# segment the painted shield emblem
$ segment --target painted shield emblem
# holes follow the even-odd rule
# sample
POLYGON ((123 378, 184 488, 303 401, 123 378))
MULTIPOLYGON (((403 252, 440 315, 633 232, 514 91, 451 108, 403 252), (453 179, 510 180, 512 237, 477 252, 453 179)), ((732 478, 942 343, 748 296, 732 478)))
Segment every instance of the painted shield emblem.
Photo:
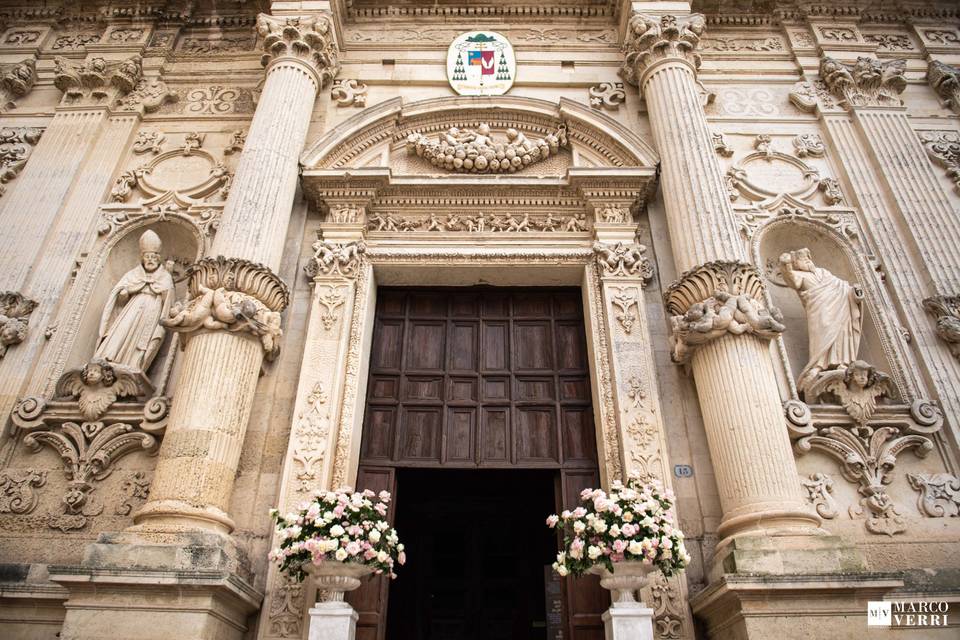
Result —
POLYGON ((483 96, 501 95, 507 92, 513 84, 516 73, 516 62, 513 48, 504 35, 491 31, 472 31, 460 35, 450 45, 447 58, 447 77, 452 88, 460 95, 483 96))

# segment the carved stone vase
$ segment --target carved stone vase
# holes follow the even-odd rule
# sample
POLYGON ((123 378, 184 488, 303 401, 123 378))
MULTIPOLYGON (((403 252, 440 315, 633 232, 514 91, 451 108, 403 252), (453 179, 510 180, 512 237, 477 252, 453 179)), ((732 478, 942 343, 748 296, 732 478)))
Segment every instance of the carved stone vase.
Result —
POLYGON ((589 572, 600 576, 600 585, 611 592, 612 604, 609 610, 602 615, 605 628, 605 640, 654 640, 652 621, 653 611, 637 600, 635 594, 649 583, 649 575, 657 569, 653 565, 636 561, 614 563, 612 573, 602 566, 594 566, 589 572))
POLYGON ((313 581, 318 591, 318 601, 310 610, 309 640, 355 640, 358 614, 344 599, 345 593, 357 589, 361 584, 363 578, 373 573, 373 568, 359 564, 329 561, 318 564, 305 564, 304 569, 313 581))

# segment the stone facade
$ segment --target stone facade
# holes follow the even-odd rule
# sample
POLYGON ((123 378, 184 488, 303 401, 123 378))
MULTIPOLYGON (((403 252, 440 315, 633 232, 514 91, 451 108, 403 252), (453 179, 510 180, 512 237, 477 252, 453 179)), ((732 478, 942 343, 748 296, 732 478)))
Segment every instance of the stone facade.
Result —
MULTIPOLYGON (((33 3, 2 1, 0 5, 0 632, 4 638, 306 638, 311 586, 287 582, 266 560, 273 532, 267 510, 292 508, 314 489, 352 485, 357 479, 376 295, 378 286, 574 286, 583 290, 600 479, 605 486, 633 471, 672 486, 693 562, 682 578, 658 579, 643 593, 659 639, 865 636, 867 600, 932 598, 960 603, 960 11, 955 3, 631 2, 486 3, 345 1, 33 3), (518 58, 516 80, 505 96, 457 96, 446 79, 446 49, 459 33, 493 29, 509 38, 518 58)), ((955 628, 923 631, 925 638, 953 637, 955 628)))

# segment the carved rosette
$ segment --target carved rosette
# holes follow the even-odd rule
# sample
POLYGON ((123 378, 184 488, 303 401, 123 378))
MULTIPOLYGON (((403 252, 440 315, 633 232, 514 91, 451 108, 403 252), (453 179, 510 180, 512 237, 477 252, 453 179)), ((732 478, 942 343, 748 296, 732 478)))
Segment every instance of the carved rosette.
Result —
POLYGON ((183 335, 185 340, 198 332, 220 330, 245 333, 255 337, 261 342, 267 360, 274 360, 279 353, 282 333, 280 314, 289 303, 288 287, 266 266, 246 260, 216 256, 202 259, 187 269, 188 287, 188 299, 175 303, 168 317, 160 322, 164 326, 183 335))
POLYGON ((665 291, 664 298, 668 311, 671 315, 672 333, 672 357, 675 363, 688 363, 697 347, 728 334, 751 334, 764 339, 773 339, 785 330, 779 309, 765 304, 765 288, 760 273, 753 265, 734 261, 714 261, 687 271, 665 291))
POLYGON ((935 296, 923 300, 923 308, 934 317, 936 322, 936 332, 947 344, 953 356, 960 359, 960 296, 935 296))
POLYGON ((700 13, 681 18, 670 15, 656 17, 637 13, 633 15, 628 23, 626 41, 624 48, 626 52, 625 61, 620 70, 621 76, 628 82, 634 85, 640 85, 645 73, 655 63, 661 60, 670 59, 686 61, 694 70, 699 69, 701 62, 700 55, 695 51, 706 28, 705 18, 700 13))
POLYGON ((264 51, 261 61, 264 67, 269 68, 280 60, 298 60, 315 73, 318 87, 322 87, 336 76, 340 69, 339 53, 334 36, 334 28, 330 17, 324 14, 306 17, 276 17, 260 13, 257 24, 258 31, 263 40, 262 46, 264 51))
POLYGON ((857 62, 850 65, 830 57, 822 57, 819 70, 820 77, 831 94, 841 100, 841 106, 847 107, 872 106, 902 106, 900 95, 906 87, 904 75, 906 64, 905 59, 882 61, 866 57, 858 57, 857 62))
POLYGON ((15 99, 25 96, 34 86, 36 79, 36 65, 35 60, 31 58, 10 66, 0 69, 0 90, 3 94, 0 98, 0 113, 15 107, 15 99))
POLYGON ((0 293, 0 360, 4 357, 9 347, 21 343, 26 337, 30 315, 37 305, 35 301, 28 299, 18 292, 6 291, 0 293))
POLYGON ((365 261, 366 244, 362 241, 339 243, 323 240, 319 240, 313 244, 314 256, 305 264, 304 271, 309 279, 316 280, 325 277, 355 279, 365 261))
POLYGON ((936 92, 943 100, 945 105, 960 114, 960 68, 931 59, 928 66, 927 79, 936 92))
POLYGON ((142 58, 137 54, 125 60, 109 62, 99 57, 79 62, 57 56, 54 60, 54 85, 64 93, 63 101, 67 104, 76 104, 81 103, 98 104, 106 102, 110 98, 121 98, 135 89, 142 78, 142 58))

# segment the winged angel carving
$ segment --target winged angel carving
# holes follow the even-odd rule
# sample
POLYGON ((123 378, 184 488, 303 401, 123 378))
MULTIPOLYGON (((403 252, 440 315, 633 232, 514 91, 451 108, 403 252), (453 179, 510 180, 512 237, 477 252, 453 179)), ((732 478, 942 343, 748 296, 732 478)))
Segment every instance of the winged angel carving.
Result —
POLYGON ((892 396, 893 390, 892 384, 888 375, 879 371, 864 360, 856 360, 845 367, 823 372, 807 390, 806 395, 808 401, 815 402, 825 395, 834 395, 848 414, 860 425, 865 425, 875 412, 880 398, 892 396))
POLYGON ((83 367, 66 372, 57 383, 56 391, 57 397, 76 397, 81 415, 88 421, 98 420, 117 399, 124 397, 134 397, 140 394, 142 389, 142 374, 133 368, 112 364, 102 359, 96 358, 83 367))

